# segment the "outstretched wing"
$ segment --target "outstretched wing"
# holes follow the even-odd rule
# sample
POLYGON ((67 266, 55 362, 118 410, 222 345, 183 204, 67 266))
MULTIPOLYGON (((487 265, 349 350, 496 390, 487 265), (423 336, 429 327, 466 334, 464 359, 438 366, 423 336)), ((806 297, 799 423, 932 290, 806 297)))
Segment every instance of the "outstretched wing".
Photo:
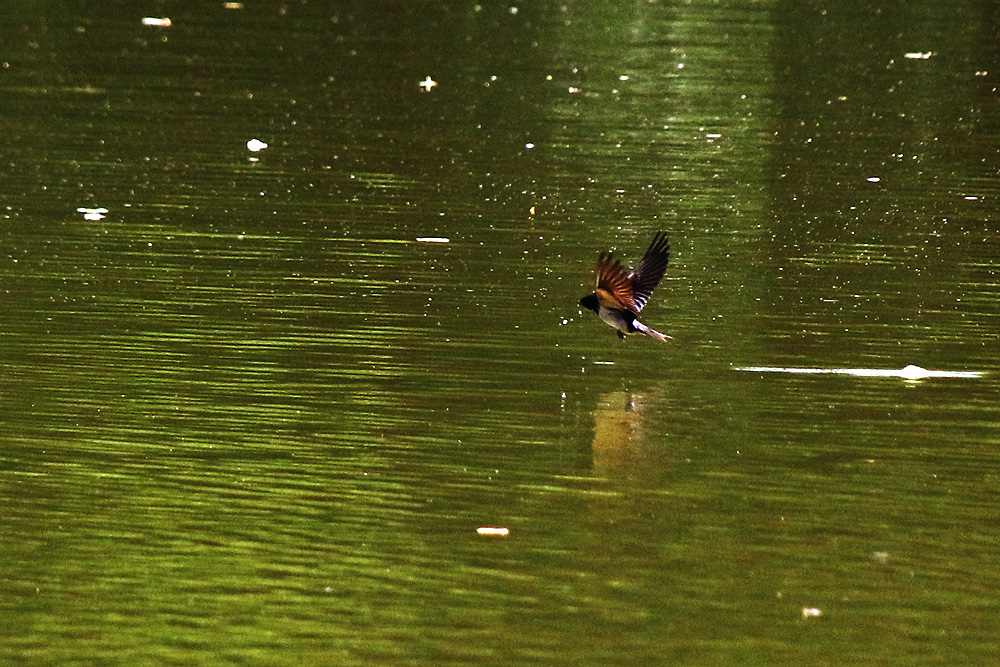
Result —
POLYGON ((634 311, 637 313, 645 306, 653 291, 664 275, 669 259, 669 245, 666 233, 661 231, 656 234, 648 249, 647 249, 635 271, 627 277, 630 283, 630 292, 635 306, 634 311))
POLYGON ((619 261, 614 259, 610 253, 602 253, 599 258, 597 269, 597 285, 596 294, 601 305, 610 308, 626 308, 634 312, 639 311, 633 295, 633 282, 619 261))

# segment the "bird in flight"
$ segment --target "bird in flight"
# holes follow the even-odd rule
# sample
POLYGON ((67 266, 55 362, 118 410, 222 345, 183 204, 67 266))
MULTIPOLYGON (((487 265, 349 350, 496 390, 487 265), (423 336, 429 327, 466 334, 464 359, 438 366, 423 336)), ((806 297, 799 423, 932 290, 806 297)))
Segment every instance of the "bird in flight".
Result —
POLYGON ((607 324, 615 329, 619 338, 624 340, 627 334, 641 333, 661 341, 671 340, 671 338, 648 327, 638 321, 638 314, 646 304, 655 288, 664 275, 669 259, 669 246, 666 234, 661 231, 656 234, 635 270, 629 274, 622 266, 620 261, 612 258, 611 253, 601 252, 597 266, 597 286, 595 292, 582 298, 579 304, 593 311, 607 324))

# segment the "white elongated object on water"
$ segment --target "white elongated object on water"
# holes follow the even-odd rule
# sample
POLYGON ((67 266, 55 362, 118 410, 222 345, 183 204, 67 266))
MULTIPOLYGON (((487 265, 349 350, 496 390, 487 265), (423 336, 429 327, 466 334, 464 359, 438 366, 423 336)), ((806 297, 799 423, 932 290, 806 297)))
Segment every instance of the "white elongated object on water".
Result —
POLYGON ((733 370, 752 372, 768 372, 798 374, 838 374, 865 377, 896 377, 908 380, 920 380, 928 378, 974 378, 981 377, 985 373, 980 371, 952 371, 930 370, 911 364, 901 369, 840 368, 775 367, 760 366, 736 367, 733 370))

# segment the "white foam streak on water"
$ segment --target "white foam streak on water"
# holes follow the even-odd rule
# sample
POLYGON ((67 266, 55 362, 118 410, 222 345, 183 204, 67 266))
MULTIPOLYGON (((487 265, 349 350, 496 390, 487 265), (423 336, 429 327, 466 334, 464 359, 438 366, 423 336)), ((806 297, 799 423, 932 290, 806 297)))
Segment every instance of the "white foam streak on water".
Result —
POLYGON ((788 373, 795 374, 838 374, 865 377, 896 377, 908 380, 918 380, 935 377, 940 378, 977 378, 985 374, 981 371, 954 371, 928 370, 915 365, 909 365, 901 369, 841 368, 817 368, 775 367, 735 367, 737 371, 788 373))

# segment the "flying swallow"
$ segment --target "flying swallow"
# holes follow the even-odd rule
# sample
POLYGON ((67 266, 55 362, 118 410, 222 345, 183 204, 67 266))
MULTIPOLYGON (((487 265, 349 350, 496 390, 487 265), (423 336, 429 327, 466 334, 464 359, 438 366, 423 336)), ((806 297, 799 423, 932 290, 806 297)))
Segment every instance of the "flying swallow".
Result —
POLYGON ((672 338, 647 327, 638 321, 638 314, 647 303, 653 291, 664 275, 669 259, 669 244, 665 232, 657 232, 636 269, 630 274, 623 268, 620 261, 612 258, 611 253, 601 253, 597 265, 597 286, 595 292, 582 298, 579 304, 593 311, 607 324, 615 329, 619 338, 624 340, 627 334, 641 333, 661 341, 666 341, 672 338))

